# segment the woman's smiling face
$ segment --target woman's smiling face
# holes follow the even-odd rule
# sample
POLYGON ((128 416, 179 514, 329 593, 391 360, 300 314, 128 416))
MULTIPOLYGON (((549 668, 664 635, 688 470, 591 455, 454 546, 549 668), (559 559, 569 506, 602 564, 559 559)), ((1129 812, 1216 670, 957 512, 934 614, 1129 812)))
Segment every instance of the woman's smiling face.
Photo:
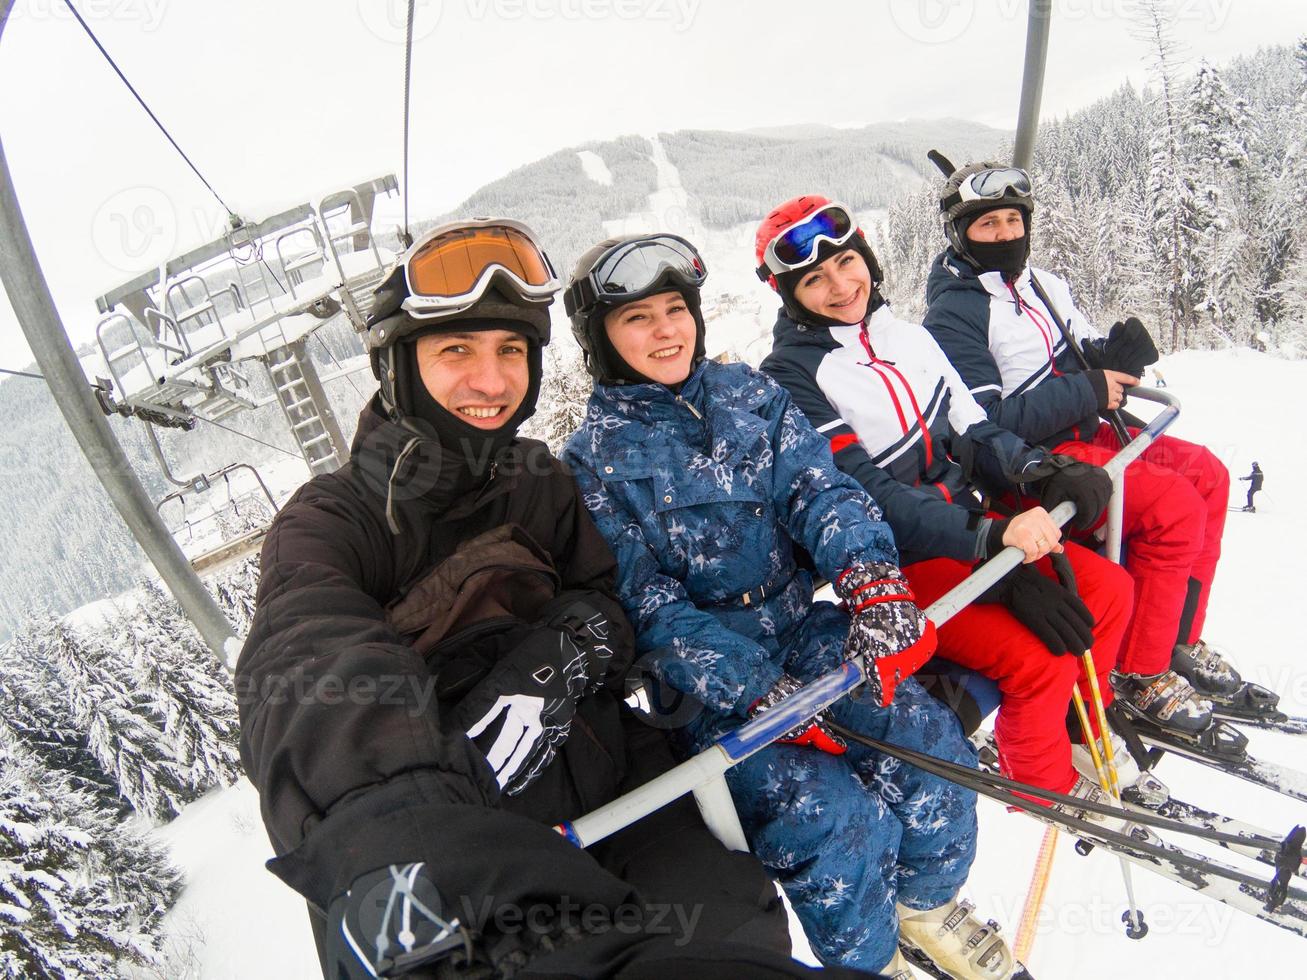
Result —
POLYGON ((865 260, 856 248, 847 248, 805 271, 794 289, 794 297, 805 309, 814 314, 847 324, 859 323, 865 318, 872 291, 872 276, 865 260))
POLYGON ((665 385, 679 384, 687 379, 691 372, 697 337, 697 323, 680 292, 668 291, 634 301, 612 310, 605 315, 604 326, 612 346, 627 364, 645 377, 665 385))

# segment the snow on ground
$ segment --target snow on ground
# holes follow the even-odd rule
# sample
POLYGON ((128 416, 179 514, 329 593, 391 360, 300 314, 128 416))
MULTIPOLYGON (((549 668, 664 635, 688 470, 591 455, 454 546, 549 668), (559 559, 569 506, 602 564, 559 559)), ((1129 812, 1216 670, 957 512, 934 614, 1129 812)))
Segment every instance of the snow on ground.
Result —
POLYGON ((595 152, 588 150, 576 151, 585 174, 588 178, 597 183, 606 186, 612 186, 613 178, 611 172, 602 158, 595 152))
POLYGON ((232 788, 213 792, 187 807, 179 817, 153 833, 170 848, 172 860, 186 875, 186 888, 168 916, 166 950, 171 958, 166 975, 182 980, 246 980, 277 977, 281 980, 308 980, 321 977, 304 901, 263 867, 272 854, 259 811, 257 792, 244 778, 232 788))
MULTIPOLYGON (((1302 592, 1301 544, 1307 540, 1307 513, 1292 490, 1307 484, 1307 461, 1284 431, 1292 396, 1307 388, 1307 362, 1289 362, 1249 351, 1186 352, 1166 358, 1162 365, 1170 389, 1184 407, 1173 433, 1205 441, 1239 477, 1257 460, 1266 472, 1266 489, 1258 496, 1256 514, 1231 513, 1206 635, 1229 649, 1246 676, 1281 692, 1284 710, 1307 715, 1307 656, 1291 617, 1302 592)), ((1108 854, 1076 855, 1066 835, 1060 839, 1029 965, 1036 976, 1064 980, 1101 977, 1248 976, 1278 976, 1301 975, 1304 940, 1136 869, 1132 874, 1135 889, 1152 931, 1138 943, 1125 938, 1119 918, 1126 904, 1119 866, 1108 854)), ((207 796, 157 832, 187 876, 187 888, 167 923, 174 942, 193 947, 198 968, 189 975, 208 979, 317 976, 317 965, 302 902, 261 865, 270 855, 252 787, 245 783, 207 796)), ((980 850, 967 890, 984 915, 996 917, 1014 939, 1043 826, 982 800, 980 850)), ((1167 758, 1158 770, 1176 795, 1283 832, 1307 820, 1307 805, 1264 791, 1195 764, 1167 758)), ((1301 740, 1251 731, 1251 751, 1281 764, 1304 767, 1301 740)), ((1233 482, 1232 503, 1241 505, 1247 484, 1233 482)))
MULTIPOLYGON (((1281 693, 1281 707, 1291 714, 1307 714, 1307 651, 1292 617, 1307 577, 1301 565, 1302 544, 1307 540, 1307 515, 1290 491, 1307 480, 1307 463, 1295 438, 1284 436, 1293 397, 1307 385, 1307 362, 1288 362, 1250 351, 1186 352, 1165 358, 1161 364, 1170 392, 1180 399, 1183 411, 1170 433, 1205 442, 1232 471, 1231 503, 1242 507, 1248 484, 1236 481, 1258 460, 1267 474, 1266 489, 1257 497, 1257 514, 1229 513, 1224 548, 1204 636, 1228 650, 1246 677, 1281 693)), ((1301 976, 1305 940, 1136 869, 1133 873, 1135 890, 1152 930, 1141 942, 1126 939, 1120 919, 1125 903, 1120 867, 1114 858, 1097 852, 1081 858, 1062 835, 1029 966, 1034 976, 1072 979, 1108 976, 1301 976)), ((1014 935, 1043 827, 982 800, 980 853, 968 887, 983 911, 1005 922, 1010 940, 1014 935)), ((1215 808, 1282 833, 1307 820, 1307 806, 1198 765, 1168 757, 1157 770, 1176 796, 1215 808)), ((1304 769, 1302 739, 1250 730, 1250 752, 1271 761, 1304 769)), ((1228 852, 1212 852, 1229 862, 1238 863, 1228 852)), ((1259 876, 1267 869, 1246 863, 1259 876)))

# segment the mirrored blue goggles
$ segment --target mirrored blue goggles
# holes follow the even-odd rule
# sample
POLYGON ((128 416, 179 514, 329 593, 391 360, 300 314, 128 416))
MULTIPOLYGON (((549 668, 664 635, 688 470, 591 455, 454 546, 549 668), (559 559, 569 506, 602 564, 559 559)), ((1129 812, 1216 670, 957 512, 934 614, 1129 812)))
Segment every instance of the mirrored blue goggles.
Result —
POLYGON ((765 281, 772 276, 804 267, 812 262, 822 241, 838 246, 847 243, 858 230, 851 211, 841 204, 831 203, 816 211, 778 233, 768 245, 764 253, 762 266, 757 270, 760 279, 765 281))

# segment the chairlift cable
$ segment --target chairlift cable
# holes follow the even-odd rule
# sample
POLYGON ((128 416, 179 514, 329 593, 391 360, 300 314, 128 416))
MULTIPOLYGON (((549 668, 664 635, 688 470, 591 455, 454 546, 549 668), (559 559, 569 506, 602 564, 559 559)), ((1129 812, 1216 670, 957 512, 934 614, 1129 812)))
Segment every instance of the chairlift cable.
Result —
POLYGON ((354 381, 352 376, 352 372, 345 372, 344 366, 336 356, 318 330, 312 335, 318 339, 332 361, 340 371, 344 373, 344 377, 347 379, 358 395, 363 398, 363 393, 354 381))
POLYGON ((409 205, 409 190, 408 186, 409 166, 409 139, 411 62, 416 0, 408 0, 404 70, 403 119, 403 157, 402 161, 403 187, 402 195, 403 203, 403 243, 406 248, 412 241, 409 231, 408 209, 409 205))
POLYGON ((304 457, 300 454, 289 451, 281 447, 249 435, 210 419, 199 416, 195 417, 201 421, 235 435, 303 461, 304 457))
POLYGON ((66 6, 121 80, 151 119, 204 185, 229 215, 234 218, 236 215, 202 174, 140 95, 99 40, 70 0, 63 0, 66 6))
POLYGON ((45 379, 43 375, 23 371, 1 368, 0 369, 0 373, 17 376, 32 378, 44 381, 45 379))

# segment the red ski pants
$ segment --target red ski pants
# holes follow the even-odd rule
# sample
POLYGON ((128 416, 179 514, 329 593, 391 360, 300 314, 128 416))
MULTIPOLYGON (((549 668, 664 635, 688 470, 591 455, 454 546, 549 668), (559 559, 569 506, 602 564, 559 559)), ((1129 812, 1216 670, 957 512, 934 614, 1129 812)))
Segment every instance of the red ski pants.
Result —
MULTIPOLYGON (((1067 792, 1075 783, 1066 720, 1073 684, 1080 683, 1087 705, 1092 703, 1079 656, 1055 655, 1002 604, 971 604, 938 629, 938 655, 975 670, 997 682, 1003 697, 994 726, 1002 769, 1013 778, 1056 792, 1067 792)), ((1129 621, 1132 587, 1129 575, 1115 564, 1075 544, 1067 544, 1066 552, 1074 569, 1081 597, 1095 617, 1095 666, 1105 704, 1111 704, 1112 690, 1107 678, 1129 621)), ((941 557, 913 564, 903 569, 923 609, 949 591, 972 571, 969 565, 941 557)), ((1050 562, 1045 558, 1035 565, 1041 573, 1054 578, 1050 562)))
MULTIPOLYGON (((1123 671, 1151 675, 1170 668, 1172 649, 1177 642, 1193 643, 1201 635, 1209 594, 1219 556, 1229 497, 1229 475, 1225 466, 1205 447, 1162 435, 1126 471, 1123 530, 1126 569, 1134 579, 1134 614, 1117 662, 1123 671), (1190 579, 1198 584, 1192 623, 1184 636, 1179 635, 1190 579)), ((1101 425, 1092 442, 1067 441, 1052 450, 1101 466, 1121 447, 1109 424, 1101 425)))

